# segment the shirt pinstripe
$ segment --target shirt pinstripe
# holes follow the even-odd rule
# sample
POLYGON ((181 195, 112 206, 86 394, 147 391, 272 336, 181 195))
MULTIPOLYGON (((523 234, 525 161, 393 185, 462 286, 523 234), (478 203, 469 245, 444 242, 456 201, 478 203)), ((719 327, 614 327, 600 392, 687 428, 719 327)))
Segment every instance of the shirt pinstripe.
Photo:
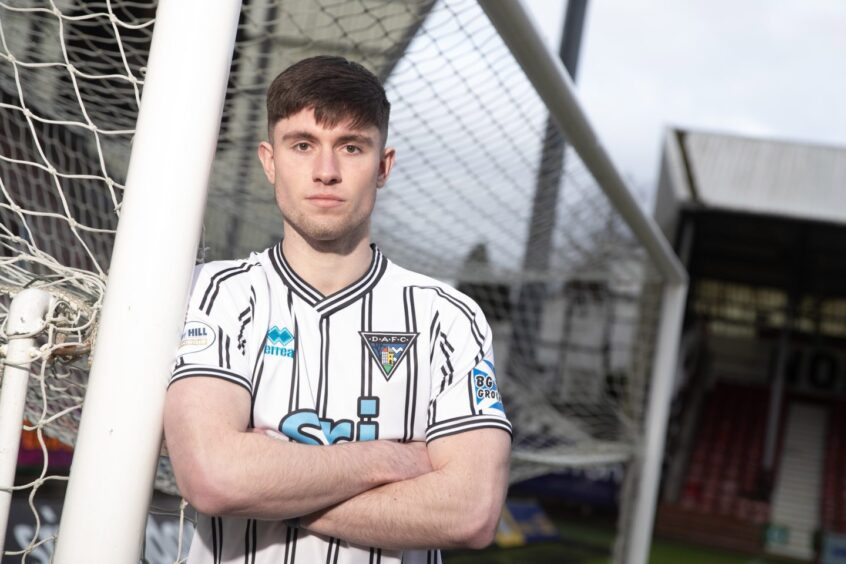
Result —
MULTIPOLYGON (((218 377, 244 389, 251 394, 250 425, 276 431, 280 439, 316 445, 370 439, 431 440, 475 429, 492 427, 511 432, 496 386, 490 330, 477 304, 448 285, 394 265, 374 245, 372 262, 362 278, 332 296, 324 296, 293 272, 278 244, 243 261, 220 261, 197 266, 185 327, 171 382, 190 377, 218 377)), ((391 551, 352 545, 340 539, 328 538, 278 522, 201 515, 190 552, 189 563, 274 563, 297 564, 319 562, 353 564, 441 562, 437 550, 391 551)))

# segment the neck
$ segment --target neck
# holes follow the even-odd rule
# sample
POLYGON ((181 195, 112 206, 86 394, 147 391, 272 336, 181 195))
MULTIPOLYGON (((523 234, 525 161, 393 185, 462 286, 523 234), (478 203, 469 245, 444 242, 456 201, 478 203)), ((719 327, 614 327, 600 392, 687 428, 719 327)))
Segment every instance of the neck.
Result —
POLYGON ((361 236, 330 242, 308 240, 294 229, 287 229, 281 246, 286 260, 298 275, 326 297, 348 286, 365 274, 372 261, 372 252, 370 245, 369 230, 361 236))

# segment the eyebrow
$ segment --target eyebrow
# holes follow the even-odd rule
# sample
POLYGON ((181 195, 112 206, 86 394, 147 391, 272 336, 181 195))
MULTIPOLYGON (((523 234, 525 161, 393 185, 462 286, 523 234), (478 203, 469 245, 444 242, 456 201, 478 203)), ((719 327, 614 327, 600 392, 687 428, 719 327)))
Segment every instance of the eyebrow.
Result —
POLYGON ((301 139, 313 142, 318 140, 316 136, 306 131, 293 131, 283 134, 281 141, 290 141, 296 139, 301 139))
POLYGON ((357 134, 348 134, 342 136, 337 139, 337 144, 341 144, 354 143, 364 145, 371 147, 375 144, 372 138, 369 136, 357 134))
MULTIPOLYGON (((339 137, 335 142, 338 145, 353 143, 364 145, 368 147, 372 147, 376 144, 370 136, 358 134, 347 134, 339 137)), ((281 139, 284 142, 295 140, 303 140, 311 142, 318 142, 317 136, 307 131, 303 130, 301 131, 291 131, 284 134, 281 139)))

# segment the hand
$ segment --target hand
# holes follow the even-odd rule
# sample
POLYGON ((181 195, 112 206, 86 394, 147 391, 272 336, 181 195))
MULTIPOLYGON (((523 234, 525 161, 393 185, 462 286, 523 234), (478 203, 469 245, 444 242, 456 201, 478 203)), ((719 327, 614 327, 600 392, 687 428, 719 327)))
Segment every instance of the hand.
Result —
MULTIPOLYGON (((378 454, 380 458, 384 456, 384 461, 390 470, 390 479, 384 481, 389 483, 409 480, 433 471, 426 444, 420 441, 406 443, 402 443, 389 440, 377 440, 366 443, 375 446, 379 446, 385 449, 378 454)), ((303 516, 292 522, 293 526, 312 530, 313 524, 333 508, 328 507, 308 515, 303 516)))

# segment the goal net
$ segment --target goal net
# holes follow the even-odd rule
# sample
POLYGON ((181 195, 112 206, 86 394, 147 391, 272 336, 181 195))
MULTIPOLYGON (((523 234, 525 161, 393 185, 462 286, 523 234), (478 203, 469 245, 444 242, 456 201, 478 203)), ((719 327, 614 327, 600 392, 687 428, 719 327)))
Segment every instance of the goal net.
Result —
MULTIPOLYGON (((492 325, 499 383, 514 429, 512 482, 568 467, 616 468, 625 473, 642 452, 647 402, 663 286, 654 264, 587 167, 549 120, 549 111, 476 0, 300 0, 243 0, 198 257, 200 261, 239 257, 278 241, 282 234, 280 215, 255 157, 255 145, 266 136, 264 90, 274 75, 298 59, 317 54, 338 54, 362 63, 384 79, 392 110, 389 144, 397 148, 398 162, 387 190, 381 191, 373 224, 374 240, 393 262, 452 283, 478 301, 492 325)), ((17 475, 12 498, 26 501, 26 524, 6 533, 8 557, 48 558, 57 528, 56 510, 48 518, 38 500, 43 491, 60 496, 67 465, 56 442, 73 447, 109 268, 156 14, 153 0, 52 0, 0 3, 0 319, 6 328, 10 300, 24 288, 42 288, 54 296, 31 365, 23 431, 42 456, 17 475)), ((158 517, 151 517, 145 553, 149 562, 184 559, 190 526, 167 528, 158 517)), ((178 496, 166 457, 162 457, 156 480, 156 500, 190 521, 178 496)), ((4 345, 19 337, 5 329, 0 338, 4 345)))

